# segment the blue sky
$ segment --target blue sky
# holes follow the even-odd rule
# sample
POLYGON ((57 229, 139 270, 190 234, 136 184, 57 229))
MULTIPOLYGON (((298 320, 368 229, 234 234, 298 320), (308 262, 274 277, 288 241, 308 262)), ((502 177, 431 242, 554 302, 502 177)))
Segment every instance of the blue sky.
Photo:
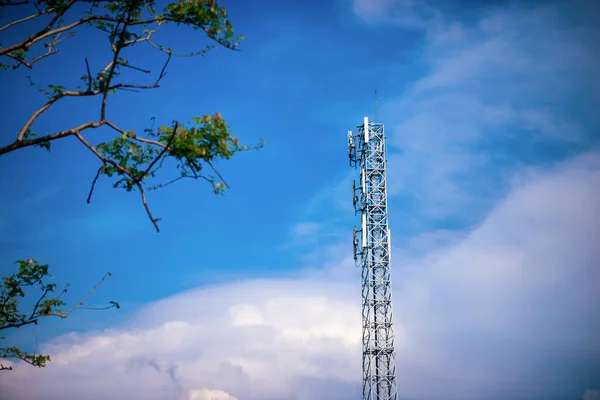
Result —
MULTIPOLYGON (((156 234, 136 194, 116 191, 106 177, 99 182, 91 205, 84 203, 99 162, 75 140, 58 140, 50 153, 34 147, 0 157, 0 273, 10 274, 14 260, 32 257, 50 265, 58 282, 71 282, 70 300, 77 300, 108 270, 114 274, 89 301, 90 306, 117 299, 123 308, 100 313, 80 312, 65 321, 50 320, 7 337, 14 344, 44 343, 55 361, 44 371, 20 366, 0 382, 13 397, 34 399, 47 381, 58 398, 132 396, 200 400, 212 395, 222 400, 359 398, 360 388, 360 280, 351 262, 352 209, 345 133, 366 115, 374 118, 374 90, 378 92, 378 119, 385 124, 390 147, 388 181, 390 225, 394 233, 394 278, 400 392, 403 399, 596 399, 600 397, 599 253, 595 242, 600 226, 600 130, 600 60, 595 48, 599 7, 592 1, 511 2, 507 1, 332 0, 319 2, 262 0, 254 2, 223 1, 236 30, 246 37, 239 52, 216 49, 203 58, 174 58, 160 89, 138 94, 124 92, 112 97, 108 115, 127 129, 143 130, 154 116, 159 125, 220 111, 235 135, 248 144, 269 140, 261 151, 241 154, 217 166, 231 187, 225 196, 215 197, 202 182, 186 182, 149 194, 149 202, 162 230, 156 234), (111 385, 96 383, 104 365, 114 371, 103 376, 111 385), (13 389, 30 378, 40 383, 27 389, 13 389), (72 382, 58 388, 56 381, 72 382)), ((44 98, 27 85, 26 74, 41 83, 77 84, 88 56, 92 69, 101 69, 108 52, 101 37, 83 31, 34 69, 0 72, 3 103, 1 143, 8 143, 44 98)), ((58 105, 33 127, 38 132, 61 130, 96 117, 95 102, 75 100, 58 105)), ((194 50, 205 43, 199 34, 167 28, 157 37, 177 50, 194 50)), ((131 54, 138 64, 161 68, 161 55, 142 47, 131 54)), ((86 137, 96 142, 109 132, 97 130, 86 137)), ((131 75, 145 83, 150 77, 131 75)))

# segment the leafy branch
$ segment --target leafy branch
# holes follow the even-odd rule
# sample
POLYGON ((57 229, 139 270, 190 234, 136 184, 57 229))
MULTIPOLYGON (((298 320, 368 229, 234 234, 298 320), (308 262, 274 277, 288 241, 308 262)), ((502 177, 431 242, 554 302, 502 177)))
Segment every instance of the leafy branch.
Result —
MULTIPOLYGON (((225 9, 219 6, 215 0, 183 0, 166 5, 160 13, 156 9, 154 0, 81 1, 73 0, 39 0, 34 3, 37 11, 26 17, 0 25, 0 32, 10 30, 26 21, 38 21, 40 26, 32 35, 5 47, 0 46, 0 56, 13 61, 12 69, 21 66, 33 68, 34 64, 57 53, 60 42, 76 34, 77 30, 87 26, 106 34, 112 54, 102 71, 94 73, 85 57, 85 74, 81 78, 84 88, 68 89, 60 84, 42 88, 30 79, 30 84, 47 97, 47 101, 32 114, 18 131, 13 142, 0 147, 0 155, 35 145, 50 150, 53 141, 73 136, 102 163, 94 176, 87 200, 89 204, 98 179, 102 176, 117 178, 113 186, 128 191, 138 190, 146 213, 157 231, 159 218, 154 218, 146 200, 145 191, 164 187, 184 178, 201 179, 211 183, 214 193, 221 194, 229 187, 215 166, 217 161, 231 158, 235 153, 263 147, 264 141, 252 146, 241 145, 231 134, 227 125, 219 113, 194 118, 188 126, 174 120, 172 124, 144 130, 145 135, 137 135, 134 129, 125 130, 110 120, 108 106, 110 95, 122 90, 135 91, 155 89, 159 88, 175 51, 154 42, 151 37, 165 24, 185 25, 203 33, 217 45, 235 50, 243 38, 235 35, 225 9), (67 98, 94 97, 99 95, 101 100, 98 119, 52 133, 36 134, 34 130, 37 121, 56 104, 67 98), (150 75, 152 70, 136 65, 126 58, 128 48, 147 42, 151 50, 166 55, 165 62, 153 81, 146 84, 118 81, 123 68, 150 75), (178 176, 166 182, 148 184, 168 158, 175 161, 178 176), (95 146, 85 136, 89 131, 99 129, 113 133, 112 137, 95 146), (28 53, 43 41, 47 52, 33 56, 28 53), (76 14, 77 3, 86 3, 91 6, 85 15, 76 14)), ((203 55, 215 46, 211 45, 186 55, 203 55)), ((15 2, 4 2, 0 6, 22 4, 15 2)), ((22 3, 30 5, 29 0, 22 3)))
MULTIPOLYGON (((69 286, 68 282, 58 295, 53 296, 57 288, 57 284, 44 281, 49 277, 48 265, 41 265, 33 259, 17 261, 19 271, 10 276, 4 277, 0 289, 0 331, 12 328, 19 328, 33 324, 37 325, 40 318, 49 317, 57 317, 64 319, 70 316, 76 309, 103 310, 120 307, 117 302, 111 301, 106 307, 88 307, 84 304, 89 298, 100 286, 111 273, 109 272, 80 300, 67 310, 62 310, 67 304, 60 298, 66 292, 69 286), (20 312, 20 300, 25 297, 26 290, 38 286, 41 292, 30 312, 20 312)), ((0 359, 19 359, 29 364, 43 368, 51 356, 25 352, 15 347, 0 348, 0 359)), ((0 370, 11 370, 12 367, 0 364, 0 370)))

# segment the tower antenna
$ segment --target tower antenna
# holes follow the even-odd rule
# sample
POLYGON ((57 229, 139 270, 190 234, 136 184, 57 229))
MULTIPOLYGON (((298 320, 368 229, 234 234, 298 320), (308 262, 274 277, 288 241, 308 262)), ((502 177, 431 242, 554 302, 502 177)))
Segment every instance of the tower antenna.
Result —
POLYGON ((350 166, 360 170, 359 183, 353 182, 353 202, 355 206, 355 214, 360 214, 360 229, 354 228, 353 248, 356 266, 361 268, 362 302, 362 366, 363 400, 397 400, 396 371, 392 310, 391 263, 390 231, 388 225, 386 176, 386 138, 383 124, 376 122, 370 122, 366 116, 362 125, 358 125, 356 134, 348 131, 348 141, 350 166))
POLYGON ((377 124, 378 120, 378 103, 377 90, 375 90, 375 121, 377 124))

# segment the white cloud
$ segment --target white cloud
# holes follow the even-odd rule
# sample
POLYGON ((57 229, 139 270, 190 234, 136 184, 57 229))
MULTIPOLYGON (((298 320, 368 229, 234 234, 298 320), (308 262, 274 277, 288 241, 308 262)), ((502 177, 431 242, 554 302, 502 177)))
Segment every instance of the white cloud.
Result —
POLYGON ((198 389, 192 389, 189 394, 189 400, 238 400, 237 398, 232 396, 225 392, 220 390, 198 389))
MULTIPOLYGON (((597 339, 600 328, 596 306, 600 303, 600 251, 596 248, 600 229, 600 153, 592 153, 549 171, 539 171, 515 182, 513 192, 495 208, 478 228, 436 251, 428 241, 428 253, 420 258, 396 257, 394 275, 399 388, 403 396, 415 398, 476 399, 521 397, 547 399, 552 394, 584 393, 577 371, 588 367, 590 375, 600 367, 600 350, 597 339)), ((19 365, 12 373, 0 375, 0 385, 11 399, 181 399, 204 398, 251 400, 315 400, 351 398, 360 392, 360 301, 359 278, 344 252, 336 258, 345 269, 333 268, 291 279, 245 281, 189 291, 151 304, 127 325, 110 331, 61 337, 44 347, 52 354, 52 363, 44 370, 19 365)))
POLYGON ((316 234, 320 228, 318 224, 314 222, 300 222, 292 227, 292 235, 298 237, 316 234))
POLYGON ((410 0, 352 0, 352 10, 357 16, 366 22, 373 23, 386 22, 401 25, 408 28, 422 29, 438 23, 441 17, 439 10, 431 6, 426 1, 410 0))
POLYGON ((353 9, 356 14, 366 19, 375 18, 379 18, 383 16, 388 9, 390 7, 394 4, 396 0, 354 0, 353 5, 353 9))

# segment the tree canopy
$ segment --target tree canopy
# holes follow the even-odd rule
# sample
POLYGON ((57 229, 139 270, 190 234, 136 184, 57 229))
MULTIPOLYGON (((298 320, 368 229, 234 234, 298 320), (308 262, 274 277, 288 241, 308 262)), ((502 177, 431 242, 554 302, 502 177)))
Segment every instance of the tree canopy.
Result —
MULTIPOLYGON (((168 3, 160 3, 152 0, 0 0, 0 73, 8 74, 17 69, 42 69, 52 76, 54 72, 52 60, 60 56, 59 49, 76 35, 84 44, 89 32, 102 34, 110 51, 101 69, 94 71, 82 47, 81 60, 69 60, 73 73, 82 82, 74 87, 66 87, 55 82, 43 87, 30 77, 19 96, 28 96, 27 90, 36 90, 45 97, 43 104, 33 111, 7 143, 0 143, 0 156, 33 146, 50 151, 54 142, 68 138, 78 141, 100 163, 93 177, 86 202, 90 203, 96 182, 102 177, 112 178, 114 187, 139 193, 144 209, 158 233, 160 218, 154 217, 146 199, 146 191, 162 188, 185 178, 208 181, 216 194, 222 193, 229 187, 215 166, 216 161, 229 159, 239 152, 262 147, 263 142, 250 146, 244 145, 232 135, 228 126, 219 112, 190 117, 190 122, 173 121, 160 125, 154 115, 149 115, 152 125, 144 127, 123 127, 111 120, 109 102, 111 97, 123 91, 145 91, 160 88, 172 59, 177 56, 202 56, 217 46, 235 51, 243 38, 235 34, 225 8, 219 6, 216 0, 184 0, 168 3), (39 121, 41 116, 50 113, 55 105, 67 99, 82 99, 92 97, 99 98, 97 117, 76 126, 65 126, 55 131, 47 131, 39 121), (157 31, 167 25, 190 28, 209 39, 209 45, 181 55, 155 40, 157 31), (162 59, 162 67, 154 71, 140 64, 131 49, 143 47, 155 59, 162 59), (171 170, 172 179, 157 182, 156 172, 164 167, 171 170), (151 79, 141 84, 131 72, 151 79), (81 65, 81 75, 76 68, 81 65)), ((99 285, 95 286, 84 298, 67 310, 61 295, 67 291, 67 286, 55 296, 57 285, 47 281, 50 276, 47 266, 29 258, 25 261, 17 261, 19 271, 4 278, 0 286, 0 331, 37 324, 40 318, 52 316, 66 318, 76 309, 90 309, 83 304, 99 285), (29 312, 22 311, 21 299, 38 288, 41 292, 29 312)), ((0 358, 16 358, 42 368, 51 357, 23 351, 15 347, 0 348, 0 358)), ((1 90, 0 103, 8 102, 10 94, 1 90)), ((98 309, 120 308, 115 301, 98 309)), ((12 368, 0 365, 0 370, 12 368)))
POLYGON ((50 58, 57 57, 62 43, 73 36, 86 34, 86 28, 102 32, 111 51, 104 67, 98 71, 93 71, 86 57, 81 60, 82 73, 80 86, 71 89, 54 83, 44 88, 30 79, 30 84, 47 98, 45 103, 32 113, 8 144, 0 144, 0 156, 30 146, 38 146, 50 151, 52 142, 66 138, 76 139, 98 159, 100 164, 92 182, 87 201, 90 202, 96 181, 102 176, 114 178, 114 187, 130 191, 137 190, 147 214, 157 231, 159 218, 154 217, 146 199, 146 191, 159 189, 185 178, 205 180, 211 184, 214 193, 221 194, 229 187, 214 165, 216 161, 229 159, 238 152, 260 148, 264 143, 251 146, 243 145, 233 135, 219 112, 192 117, 187 125, 179 121, 170 121, 168 125, 151 126, 140 129, 119 126, 111 120, 108 104, 111 96, 121 91, 141 91, 159 88, 175 55, 202 56, 217 45, 235 51, 243 38, 234 32, 225 8, 219 6, 215 0, 188 0, 169 3, 160 8, 155 0, 119 0, 115 1, 95 0, 0 0, 0 68, 7 70, 22 68, 43 68, 51 70, 50 58), (47 132, 35 124, 41 115, 50 112, 53 106, 67 98, 80 98, 85 97, 101 97, 97 118, 76 126, 70 126, 55 132, 47 132), (188 27, 207 36, 213 43, 187 54, 181 54, 154 41, 154 36, 159 29, 168 24, 188 27), (129 58, 128 51, 137 46, 146 46, 147 50, 164 59, 161 70, 153 72, 129 58), (163 182, 155 182, 156 172, 163 167, 165 159, 175 160, 173 178, 163 182), (150 82, 140 83, 121 78, 125 69, 135 71, 143 75, 154 75, 150 82), (95 130, 103 130, 102 143, 94 145, 88 136, 95 130), (31 33, 15 40, 23 26, 31 29, 31 33))

